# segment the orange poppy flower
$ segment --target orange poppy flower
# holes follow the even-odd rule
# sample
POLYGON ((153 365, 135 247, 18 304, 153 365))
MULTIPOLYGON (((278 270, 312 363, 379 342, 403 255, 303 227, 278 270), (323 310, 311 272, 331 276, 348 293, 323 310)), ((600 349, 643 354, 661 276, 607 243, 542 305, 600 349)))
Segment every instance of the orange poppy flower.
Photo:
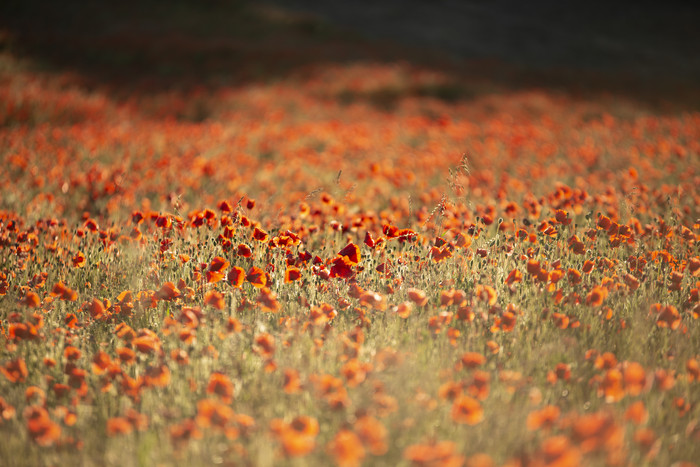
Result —
POLYGON ((548 430, 553 427, 560 415, 560 410, 558 406, 549 405, 542 408, 541 410, 532 412, 528 415, 526 423, 529 430, 535 431, 541 428, 548 430))
POLYGON ((12 360, 3 366, 0 366, 0 372, 12 383, 20 382, 20 383, 25 381, 28 375, 28 372, 26 364, 23 358, 19 357, 13 360, 12 360))
POLYGON ((407 291, 408 298, 419 307, 425 306, 428 302, 428 298, 425 292, 419 289, 409 288, 407 291))
POLYGON ((298 371, 294 369, 289 368, 284 370, 284 376, 283 389, 285 393, 289 394, 293 394, 301 392, 302 388, 300 377, 298 371))
POLYGON ((292 266, 288 266, 285 271, 284 282, 286 283, 290 283, 299 280, 301 277, 301 272, 299 268, 292 266))
POLYGON ((58 282, 52 289, 51 294, 52 296, 56 297, 56 296, 65 301, 77 301, 77 293, 73 290, 69 288, 62 282, 58 282))
POLYGON ((162 285, 160 289, 155 295, 157 299, 169 301, 176 299, 181 296, 180 290, 176 287, 174 283, 170 282, 167 282, 162 285))
POLYGON ((8 330, 8 334, 10 339, 19 340, 30 340, 38 338, 38 332, 37 327, 30 323, 10 323, 8 330))
POLYGON ((582 278, 581 272, 576 269, 570 268, 569 268, 567 272, 567 277, 570 284, 575 285, 581 282, 581 276, 582 278))
POLYGON ((265 272, 261 269, 257 267, 252 266, 246 274, 246 280, 250 283, 257 288, 263 288, 267 283, 267 278, 265 272))
POLYGON ((173 349, 171 352, 171 359, 179 365, 183 366, 189 364, 189 355, 185 350, 181 349, 173 349))
POLYGON ((485 400, 488 396, 490 389, 490 374, 486 372, 480 370, 476 370, 473 374, 473 378, 471 384, 467 387, 468 393, 480 400, 485 400))
POLYGON ((568 438, 562 435, 552 437, 548 438, 543 442, 539 452, 543 459, 543 464, 548 466, 575 467, 581 465, 581 453, 576 447, 572 445, 568 438))
POLYGON ((537 276, 539 274, 540 270, 540 262, 534 259, 532 259, 527 262, 526 270, 529 274, 533 276, 537 276))
POLYGON ((114 417, 107 420, 107 436, 123 435, 128 434, 134 429, 129 421, 129 420, 124 417, 114 417))
POLYGON ((673 305, 667 305, 662 307, 657 316, 657 326, 661 328, 668 328, 674 330, 679 329, 681 322, 681 317, 679 312, 673 305))
POLYGON ((690 358, 686 363, 686 369, 688 373, 688 377, 689 381, 700 381, 700 364, 696 358, 690 358))
POLYGON ((469 247, 472 243, 472 237, 460 232, 461 233, 458 233, 455 239, 455 245, 460 248, 465 248, 469 247))
POLYGON ((629 406, 625 412, 625 419, 629 420, 638 425, 644 424, 648 419, 648 411, 647 411, 643 401, 636 401, 629 406))
POLYGON ((232 267, 229 272, 227 276, 227 280, 229 284, 236 288, 240 288, 245 280, 246 274, 244 269, 240 267, 232 267))
POLYGON ((353 358, 346 362, 341 369, 341 373, 345 378, 349 387, 356 387, 365 381, 366 374, 371 365, 363 364, 355 358, 353 358))
POLYGON ((441 385, 438 389, 438 397, 447 400, 454 401, 456 397, 462 394, 463 388, 464 385, 462 383, 453 381, 447 381, 441 385))
POLYGON ((218 209, 225 213, 229 213, 233 211, 233 207, 229 200, 221 200, 217 205, 218 209))
POLYGON ((223 279, 225 275, 224 270, 228 267, 230 263, 221 257, 217 256, 211 260, 206 272, 207 283, 214 283, 219 281, 223 279))
POLYGON ((144 377, 144 381, 147 386, 151 387, 166 388, 170 382, 170 378, 171 372, 166 364, 159 365, 147 366, 144 377))
POLYGON ((61 398, 66 396, 70 393, 71 389, 71 387, 65 384, 57 383, 55 383, 52 388, 53 391, 56 396, 56 397, 61 398))
POLYGON ((636 277, 631 274, 628 273, 623 276, 624 281, 631 291, 637 290, 640 286, 640 282, 636 277))
POLYGON ((350 259, 346 256, 341 256, 336 258, 331 262, 330 277, 332 278, 339 277, 344 279, 348 279, 354 275, 354 271, 352 269, 353 264, 350 259))
POLYGON ((128 409, 125 414, 126 418, 132 426, 134 428, 139 431, 145 431, 148 427, 149 421, 147 416, 138 412, 133 409, 128 409))
POLYGON ((365 306, 378 311, 384 311, 386 308, 386 301, 385 297, 380 294, 376 292, 370 291, 366 291, 359 296, 359 301, 361 305, 365 306))
POLYGON ((597 356, 594 363, 594 366, 599 369, 610 369, 616 366, 618 362, 617 358, 612 352, 606 352, 597 356))
POLYGON ((489 351, 494 355, 499 353, 500 351, 500 345, 496 342, 492 340, 490 340, 486 342, 486 346, 489 351))
POLYGON ((237 333, 242 331, 243 327, 243 325, 236 319, 231 317, 227 319, 226 328, 227 332, 232 333, 237 333))
POLYGON ((269 358, 273 356, 275 349, 275 340, 273 336, 267 333, 262 333, 255 337, 255 341, 256 349, 260 355, 266 358, 269 358))
POLYGON ((9 420, 15 417, 16 411, 12 405, 8 404, 6 400, 0 395, 0 423, 2 423, 2 420, 9 420))
POLYGON ((273 419, 270 424, 270 429, 274 435, 280 438, 284 454, 289 457, 298 457, 306 455, 313 451, 316 445, 315 439, 319 431, 319 426, 317 420, 311 417, 305 416, 298 416, 288 424, 280 419, 273 419))
POLYGON ((289 424, 289 428, 293 430, 302 435, 314 437, 318 435, 319 431, 319 426, 318 422, 315 418, 303 415, 294 418, 289 424))
POLYGON ((252 255, 252 251, 248 245, 244 244, 239 244, 237 248, 237 255, 246 258, 250 258, 252 255))
POLYGON ((604 215, 600 215, 597 222, 597 226, 604 230, 606 230, 610 228, 612 224, 610 218, 604 215))
POLYGON ((213 372, 210 377, 207 389, 207 394, 216 394, 226 403, 231 403, 233 399, 233 394, 234 388, 233 384, 227 376, 219 372, 213 372))
POLYGON ((497 294, 495 290, 491 287, 487 285, 477 285, 474 290, 474 295, 480 300, 486 302, 490 306, 495 305, 497 300, 497 294))
POLYGON ((223 295, 219 292, 215 290, 210 290, 205 294, 204 299, 204 304, 209 305, 216 309, 221 310, 225 308, 225 303, 223 295))
POLYGON ((466 395, 461 395, 454 400, 451 413, 452 421, 463 424, 475 425, 483 421, 484 417, 483 409, 480 403, 475 399, 466 395))
POLYGON ((315 449, 316 445, 315 437, 308 436, 298 433, 293 430, 285 430, 281 435, 281 443, 284 454, 289 457, 299 457, 307 455, 315 449))
POLYGON ((372 232, 367 231, 364 238, 364 244, 371 248, 375 248, 376 243, 371 233, 372 232))
POLYGON ((385 426, 377 419, 370 416, 366 415, 358 418, 354 425, 354 429, 357 434, 371 454, 378 456, 384 455, 388 450, 388 444, 387 442, 388 432, 385 426))
POLYGON ((25 391, 25 399, 28 404, 35 403, 39 404, 44 405, 46 401, 46 395, 43 389, 36 386, 29 386, 25 391))
POLYGON ((337 465, 345 467, 359 466, 366 455, 364 447, 360 438, 353 431, 346 429, 341 429, 334 438, 328 445, 327 449, 329 454, 333 457, 337 465))
POLYGON ((349 243, 349 244, 339 251, 338 255, 342 257, 346 257, 352 265, 358 265, 361 259, 360 249, 357 245, 353 243, 349 243))
POLYGON ((407 301, 403 302, 396 306, 394 311, 398 314, 399 317, 403 319, 407 319, 410 315, 412 310, 412 303, 407 301))
POLYGON ((99 227, 96 221, 92 219, 88 219, 84 224, 86 228, 92 232, 96 232, 99 228, 99 227))
POLYGON ((202 439, 202 434, 195 421, 191 419, 188 419, 178 424, 171 425, 169 431, 171 441, 175 444, 181 444, 191 439, 202 439))
POLYGON ((134 363, 136 359, 136 355, 134 351, 130 348, 125 347, 121 347, 116 349, 117 356, 122 363, 126 364, 130 364, 134 363))
POLYGON ((586 297, 586 303, 591 306, 598 307, 602 305, 604 300, 608 297, 608 289, 600 286, 595 286, 589 293, 586 297))
POLYGON ((516 322, 516 315, 510 311, 505 311, 501 316, 498 322, 498 328, 504 332, 509 332, 513 330, 515 326, 516 322))
POLYGON ((161 347, 159 339, 155 333, 149 332, 140 332, 140 335, 134 339, 133 338, 132 344, 137 350, 143 353, 148 354, 155 353, 160 350, 161 347))
POLYGON ((83 268, 86 264, 86 259, 83 253, 79 251, 76 254, 72 259, 73 266, 77 268, 83 268))
POLYGON ((198 426, 204 428, 224 429, 234 420, 235 414, 234 410, 229 406, 214 399, 210 399, 202 399, 197 402, 197 413, 195 419, 198 426))
POLYGON ((28 406, 24 412, 24 417, 27 422, 27 428, 32 439, 40 446, 44 447, 53 445, 60 437, 61 433, 61 429, 59 425, 51 420, 46 409, 38 406, 28 406))
POLYGON ((522 273, 517 269, 513 269, 509 274, 504 281, 506 285, 511 286, 512 286, 516 283, 521 282, 523 277, 522 273))
POLYGON ((266 287, 262 287, 256 301, 260 307, 263 312, 274 313, 278 312, 280 308, 280 304, 277 300, 276 294, 266 287))
POLYGON ((94 374, 99 375, 104 374, 105 372, 112 364, 111 358, 109 356, 106 352, 99 350, 95 355, 92 360, 92 368, 94 374))
POLYGON ((411 462, 416 466, 435 467, 439 466, 450 467, 456 467, 464 464, 465 458, 456 453, 456 444, 450 441, 444 441, 427 444, 417 444, 409 446, 403 451, 403 458, 411 462))
POLYGON ((80 350, 75 347, 71 346, 67 346, 64 350, 64 357, 69 361, 74 361, 79 359, 82 354, 80 350))
POLYGON ((20 301, 20 303, 30 308, 38 308, 41 304, 41 300, 38 294, 32 291, 28 291, 20 301))
POLYGON ((470 369, 476 368, 482 365, 486 362, 486 358, 482 354, 475 352, 468 352, 463 354, 460 360, 461 365, 465 368, 470 369))
POLYGON ((597 412, 580 416, 573 422, 572 429, 572 436, 573 440, 578 442, 580 449, 584 452, 596 451, 605 448, 610 451, 620 449, 624 442, 624 430, 616 424, 612 415, 604 412, 597 412))
POLYGON ((654 381, 655 383, 661 391, 667 391, 675 386, 675 377, 673 372, 662 369, 657 369, 654 374, 654 381))
POLYGON ((569 217, 567 212, 563 210, 559 209, 555 210, 555 217, 556 221, 563 225, 570 225, 572 221, 573 220, 569 217))
POLYGON ((448 258, 452 257, 452 251, 449 246, 449 244, 445 244, 441 249, 436 246, 432 246, 429 254, 431 258, 434 262, 440 262, 448 258))
POLYGON ((639 395, 644 389, 646 385, 646 373, 642 365, 636 362, 626 362, 623 368, 623 378, 625 389, 630 395, 639 395))
POLYGON ((258 241, 263 242, 267 242, 269 238, 269 237, 268 233, 258 227, 255 227, 253 234, 253 238, 258 241))
POLYGON ((105 315, 106 309, 102 301, 95 298, 87 305, 87 310, 93 319, 97 320, 101 318, 105 315))
POLYGON ((570 369, 570 365, 563 363, 558 363, 555 367, 554 371, 558 379, 568 381, 570 377, 571 372, 570 369))

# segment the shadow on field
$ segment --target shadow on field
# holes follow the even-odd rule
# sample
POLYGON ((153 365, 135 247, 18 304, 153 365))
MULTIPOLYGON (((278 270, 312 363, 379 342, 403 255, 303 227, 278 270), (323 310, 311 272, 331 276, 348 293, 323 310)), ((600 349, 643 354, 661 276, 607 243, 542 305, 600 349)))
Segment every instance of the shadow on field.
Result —
POLYGON ((345 91, 336 96, 342 102, 366 101, 388 111, 402 97, 428 96, 450 102, 472 99, 483 93, 504 93, 535 88, 555 91, 581 98, 610 95, 633 100, 661 112, 700 110, 700 58, 692 44, 700 45, 700 34, 697 29, 700 10, 687 7, 674 11, 675 6, 636 7, 626 19, 624 7, 596 11, 604 2, 589 2, 570 11, 557 10, 546 0, 527 2, 529 9, 520 11, 513 2, 444 1, 439 2, 403 1, 355 2, 280 0, 264 4, 240 0, 130 0, 101 2, 32 0, 6 0, 0 4, 0 47, 27 58, 40 68, 77 75, 84 86, 106 88, 115 99, 166 91, 187 93, 199 89, 210 90, 275 79, 311 64, 363 61, 392 63, 397 61, 446 73, 450 81, 435 86, 376 90, 369 93, 345 91))

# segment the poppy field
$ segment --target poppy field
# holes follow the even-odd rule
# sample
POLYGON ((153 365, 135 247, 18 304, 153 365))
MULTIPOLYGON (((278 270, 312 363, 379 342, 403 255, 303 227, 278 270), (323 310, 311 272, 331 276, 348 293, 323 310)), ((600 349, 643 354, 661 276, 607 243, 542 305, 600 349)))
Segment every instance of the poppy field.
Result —
MULTIPOLYGON (((278 11, 262 10, 243 18, 238 32, 217 36, 168 32, 114 33, 97 43, 76 34, 69 54, 38 58, 37 46, 0 32, 0 457, 4 465, 469 466, 698 465, 700 446, 700 107, 655 104, 631 90, 566 92, 554 85, 513 85, 498 66, 484 62, 470 68, 337 34, 302 17, 280 18, 278 11), (75 65, 90 60, 90 70, 75 65)), ((699 102, 697 89, 684 89, 679 102, 699 102)), ((168 19, 181 28, 196 11, 168 19)))

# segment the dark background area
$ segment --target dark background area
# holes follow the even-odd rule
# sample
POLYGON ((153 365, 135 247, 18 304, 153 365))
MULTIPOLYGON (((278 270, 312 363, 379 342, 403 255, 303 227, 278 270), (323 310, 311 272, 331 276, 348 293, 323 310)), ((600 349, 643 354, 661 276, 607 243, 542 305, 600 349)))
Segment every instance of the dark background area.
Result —
POLYGON ((293 10, 312 12, 327 20, 375 38, 387 39, 415 46, 439 49, 461 59, 490 58, 521 66, 539 67, 576 67, 606 70, 624 70, 647 75, 660 74, 697 74, 700 70, 700 7, 684 2, 565 1, 547 0, 520 1, 516 0, 383 0, 379 1, 363 0, 349 1, 335 0, 276 0, 275 3, 293 10))
MULTIPOLYGON (((351 1, 273 0, 263 3, 238 0, 164 0, 88 2, 84 1, 6 0, 0 3, 0 46, 50 69, 79 74, 87 85, 108 85, 115 93, 167 88, 184 89, 196 86, 231 86, 245 81, 270 79, 309 63, 360 60, 406 61, 450 71, 458 83, 462 77, 490 82, 502 89, 545 87, 573 93, 614 93, 657 105, 696 110, 698 106, 697 85, 700 81, 700 9, 684 2, 635 2, 519 0, 415 0, 351 1)), ((447 94, 449 99, 466 98, 470 94, 456 89, 447 94)))

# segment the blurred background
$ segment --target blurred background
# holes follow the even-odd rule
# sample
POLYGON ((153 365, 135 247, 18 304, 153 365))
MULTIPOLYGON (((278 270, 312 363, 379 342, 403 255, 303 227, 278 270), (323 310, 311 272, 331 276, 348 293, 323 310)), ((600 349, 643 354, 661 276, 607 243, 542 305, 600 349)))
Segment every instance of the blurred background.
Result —
POLYGON ((695 108, 696 101, 687 97, 700 78, 700 9, 689 2, 526 1, 506 0, 380 0, 275 0, 259 2, 240 0, 164 0, 87 2, 83 1, 5 0, 0 4, 0 47, 18 52, 46 66, 78 72, 87 80, 108 81, 117 88, 134 85, 177 86, 232 84, 229 80, 253 80, 273 76, 313 62, 338 62, 363 59, 426 63, 506 87, 549 86, 576 93, 590 89, 633 95, 637 98, 695 108))

